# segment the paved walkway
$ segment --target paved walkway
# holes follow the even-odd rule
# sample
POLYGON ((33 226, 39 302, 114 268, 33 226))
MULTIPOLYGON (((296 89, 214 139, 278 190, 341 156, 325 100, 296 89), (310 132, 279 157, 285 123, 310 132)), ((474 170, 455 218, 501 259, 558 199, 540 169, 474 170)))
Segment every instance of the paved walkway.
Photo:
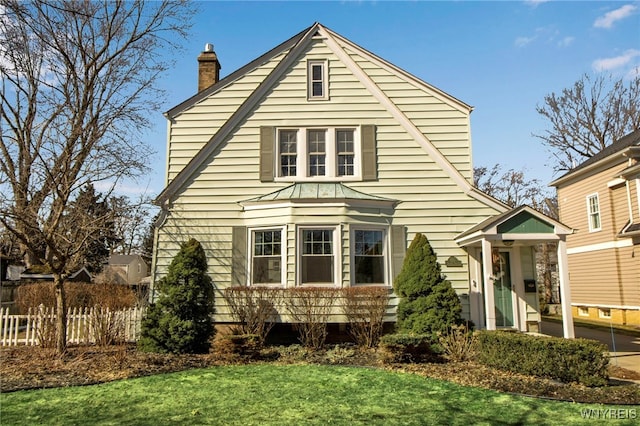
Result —
MULTIPOLYGON (((640 337, 636 337, 618 333, 614 331, 613 336, 610 330, 599 329, 595 329, 584 327, 574 326, 576 337, 586 338, 600 341, 608 346, 610 351, 612 365, 617 365, 623 368, 640 372, 640 337)), ((546 321, 542 321, 540 333, 555 336, 563 337, 562 327, 561 323, 546 321)))

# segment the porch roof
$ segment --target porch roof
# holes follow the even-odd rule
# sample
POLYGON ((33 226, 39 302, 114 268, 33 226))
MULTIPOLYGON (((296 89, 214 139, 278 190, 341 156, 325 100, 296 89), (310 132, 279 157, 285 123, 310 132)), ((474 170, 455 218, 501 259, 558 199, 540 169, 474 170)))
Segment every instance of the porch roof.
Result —
POLYGON ((488 218, 460 234, 455 238, 455 242, 461 247, 477 245, 483 240, 508 241, 524 241, 531 243, 560 240, 561 236, 573 233, 572 229, 552 218, 528 206, 524 205, 512 209, 506 212, 488 218))

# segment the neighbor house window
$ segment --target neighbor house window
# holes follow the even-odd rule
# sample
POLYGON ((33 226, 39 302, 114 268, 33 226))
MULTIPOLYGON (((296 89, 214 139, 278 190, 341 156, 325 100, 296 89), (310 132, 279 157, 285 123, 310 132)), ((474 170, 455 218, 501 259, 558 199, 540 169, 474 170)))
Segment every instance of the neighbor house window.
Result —
POLYGON ((352 239, 351 243, 353 254, 353 280, 354 284, 385 284, 385 262, 385 232, 382 230, 357 229, 352 232, 352 239))
POLYGON ((599 308, 599 317, 603 319, 610 319, 611 317, 611 310, 607 308, 599 308))
POLYGON ((578 307, 578 314, 579 316, 588 317, 589 315, 589 308, 587 307, 578 307))
POLYGON ((334 238, 336 231, 334 228, 304 228, 300 230, 300 263, 299 267, 300 279, 300 284, 335 284, 336 257, 337 256, 334 238))
POLYGON ((592 231, 597 231, 601 229, 601 222, 598 193, 587 196, 587 203, 588 212, 589 230, 592 231))
POLYGON ((278 129, 277 157, 279 162, 278 177, 314 180, 329 180, 338 177, 354 180, 360 177, 360 168, 361 154, 359 138, 360 134, 357 128, 302 128, 290 129, 278 129))
POLYGON ((282 284, 282 272, 283 258, 282 241, 283 229, 260 229, 252 231, 251 284, 282 284))
POLYGON ((324 60, 319 61, 308 61, 308 98, 311 100, 324 100, 328 99, 328 62, 324 60))

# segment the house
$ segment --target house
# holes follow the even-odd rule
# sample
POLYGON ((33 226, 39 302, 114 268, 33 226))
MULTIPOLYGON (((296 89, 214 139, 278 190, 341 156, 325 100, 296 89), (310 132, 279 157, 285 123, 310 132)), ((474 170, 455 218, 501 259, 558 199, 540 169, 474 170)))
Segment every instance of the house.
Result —
MULTIPOLYGON (((472 186, 471 106, 382 59, 322 25, 318 22, 220 80, 220 63, 210 43, 198 58, 198 93, 164 113, 168 121, 167 185, 155 201, 162 209, 156 228, 152 283, 162 278, 181 243, 192 237, 200 241, 208 254, 209 271, 218 292, 230 286, 385 286, 391 291, 410 241, 418 232, 426 235, 439 258, 444 273, 461 298, 465 317, 480 327, 534 329, 540 319, 538 301, 524 285, 536 286, 533 247, 541 241, 563 241, 569 228, 527 207, 513 210, 472 186)), ((223 298, 218 296, 215 321, 230 321, 223 298)), ((397 299, 392 294, 388 319, 393 320, 397 299)), ((572 324, 566 324, 566 336, 573 336, 572 324)), ((558 244, 561 260, 564 244, 558 244)))
MULTIPOLYGON (((54 277, 52 273, 43 272, 34 272, 27 269, 20 268, 23 269, 19 276, 21 282, 48 281, 54 282, 54 277)), ((84 267, 72 273, 70 273, 66 279, 69 282, 91 282, 92 278, 91 273, 84 267)))
POLYGON ((557 190, 560 219, 576 230, 575 234, 568 237, 567 243, 573 315, 577 317, 600 320, 621 324, 640 325, 640 130, 636 130, 614 142, 599 153, 552 182, 557 190))
POLYGON ((149 276, 148 269, 148 265, 141 256, 136 254, 132 255, 125 255, 113 254, 109 257, 107 266, 105 268, 105 273, 107 273, 111 280, 121 284, 126 284, 133 285, 141 283, 145 277, 149 276))

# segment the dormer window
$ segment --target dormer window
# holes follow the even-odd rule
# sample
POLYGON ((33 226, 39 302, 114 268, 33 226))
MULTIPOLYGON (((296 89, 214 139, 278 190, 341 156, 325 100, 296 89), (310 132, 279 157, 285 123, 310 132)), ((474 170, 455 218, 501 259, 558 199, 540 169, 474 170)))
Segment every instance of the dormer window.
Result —
POLYGON ((328 61, 324 60, 308 61, 307 78, 308 76, 308 100, 328 100, 328 61))

